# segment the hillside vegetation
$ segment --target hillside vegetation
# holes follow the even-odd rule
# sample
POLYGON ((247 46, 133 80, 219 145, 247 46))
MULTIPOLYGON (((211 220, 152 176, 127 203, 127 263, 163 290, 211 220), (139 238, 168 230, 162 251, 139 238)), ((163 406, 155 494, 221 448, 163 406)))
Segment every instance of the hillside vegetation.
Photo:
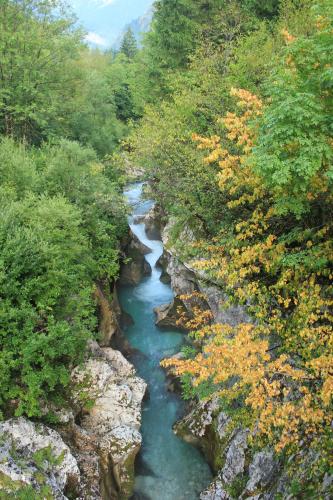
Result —
POLYGON ((62 406, 67 398, 71 370, 84 357, 87 340, 98 335, 96 309, 93 293, 96 280, 111 282, 118 276, 119 240, 126 230, 125 208, 121 196, 122 177, 108 157, 128 130, 129 120, 140 115, 142 107, 139 91, 134 101, 130 89, 136 85, 135 75, 137 68, 123 52, 117 56, 88 49, 83 42, 84 33, 75 27, 75 20, 60 1, 36 0, 3 0, 0 6, 0 197, 1 209, 0 232, 0 368, 1 372, 0 407, 4 415, 47 416, 52 405, 62 406))
POLYGON ((245 306, 251 315, 251 322, 232 329, 229 325, 210 325, 204 313, 190 323, 191 334, 201 349, 187 351, 188 360, 167 362, 183 377, 187 395, 208 398, 218 394, 222 406, 238 423, 256 430, 253 447, 271 445, 281 457, 292 456, 292 467, 299 470, 306 462, 307 470, 300 484, 295 480, 293 493, 305 498, 314 498, 320 482, 332 469, 333 319, 332 313, 333 241, 332 211, 333 207, 332 121, 333 101, 333 6, 331 1, 200 1, 157 1, 155 16, 143 55, 151 90, 144 117, 126 143, 133 160, 145 166, 157 200, 174 220, 174 243, 183 259, 191 259, 197 269, 203 271, 228 294, 229 300, 245 306), (196 237, 196 243, 185 245, 179 237, 184 227, 190 227, 196 237))

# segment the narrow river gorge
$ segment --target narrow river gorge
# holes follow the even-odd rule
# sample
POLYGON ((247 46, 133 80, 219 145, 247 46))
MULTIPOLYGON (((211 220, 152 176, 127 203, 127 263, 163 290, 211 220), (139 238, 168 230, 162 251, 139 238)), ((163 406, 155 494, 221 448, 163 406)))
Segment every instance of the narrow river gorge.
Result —
POLYGON ((125 335, 135 353, 131 359, 138 373, 148 384, 148 394, 143 409, 142 427, 143 445, 137 462, 134 499, 167 500, 195 500, 211 481, 212 475, 208 465, 198 450, 180 439, 173 433, 172 426, 184 413, 185 405, 179 396, 168 391, 165 373, 160 367, 160 360, 179 351, 184 342, 183 334, 170 330, 160 330, 155 324, 154 308, 171 301, 174 296, 170 285, 160 282, 161 270, 155 265, 163 251, 162 241, 149 240, 146 235, 144 223, 134 223, 137 216, 146 214, 152 206, 154 202, 145 200, 142 195, 143 183, 137 183, 127 187, 125 194, 132 210, 129 220, 130 228, 140 241, 153 250, 145 256, 152 269, 151 276, 143 278, 137 286, 121 286, 120 291, 120 300, 122 308, 133 318, 134 323, 125 329, 125 335))

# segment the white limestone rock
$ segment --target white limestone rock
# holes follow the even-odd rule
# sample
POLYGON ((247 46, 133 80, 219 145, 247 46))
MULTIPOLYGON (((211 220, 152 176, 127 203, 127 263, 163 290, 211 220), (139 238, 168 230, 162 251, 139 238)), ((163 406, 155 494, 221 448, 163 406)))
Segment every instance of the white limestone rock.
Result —
POLYGON ((68 447, 57 432, 41 424, 36 424, 22 417, 8 420, 0 424, 0 498, 2 492, 9 493, 28 486, 32 487, 37 491, 46 486, 52 493, 55 499, 66 500, 65 491, 67 487, 72 491, 77 491, 80 483, 80 472, 76 460, 68 447), (37 452, 46 453, 41 465, 36 455, 37 452), (51 460, 46 459, 51 456, 51 460))
POLYGON ((235 433, 232 439, 226 455, 226 461, 221 474, 223 481, 227 484, 231 484, 237 476, 244 472, 245 466, 245 452, 247 448, 247 442, 248 430, 239 429, 235 433))
POLYGON ((271 483, 274 477, 278 471, 278 463, 274 456, 274 452, 271 450, 264 450, 255 454, 251 463, 249 467, 249 479, 246 486, 246 493, 250 494, 254 492, 258 489, 262 489, 271 483))
POLYGON ((133 366, 127 361, 121 353, 110 348, 100 348, 95 343, 92 347, 94 358, 89 359, 82 368, 73 371, 73 383, 79 385, 88 380, 87 388, 81 389, 76 400, 82 399, 82 391, 85 390, 84 399, 94 401, 88 407, 83 409, 80 424, 81 429, 93 438, 101 457, 101 469, 104 476, 103 487, 103 496, 110 499, 117 489, 124 497, 130 496, 134 482, 134 461, 141 445, 141 436, 139 431, 141 423, 141 404, 146 391, 146 384, 141 378, 137 377, 133 366), (113 483, 109 478, 113 477, 113 483))
POLYGON ((200 494, 200 500, 233 500, 224 488, 224 484, 223 483, 220 479, 216 479, 205 491, 200 494))
POLYGON ((199 439, 204 437, 206 433, 207 427, 211 425, 213 421, 214 413, 218 410, 219 406, 218 399, 214 397, 212 400, 201 402, 197 404, 193 410, 180 421, 176 423, 175 429, 176 433, 180 435, 184 440, 191 442, 191 439, 185 437, 188 434, 192 435, 194 439, 195 438, 199 439))

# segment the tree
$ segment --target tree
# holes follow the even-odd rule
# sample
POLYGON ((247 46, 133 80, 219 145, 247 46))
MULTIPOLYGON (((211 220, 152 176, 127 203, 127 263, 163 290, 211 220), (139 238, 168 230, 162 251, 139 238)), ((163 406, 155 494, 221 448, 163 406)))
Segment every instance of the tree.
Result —
POLYGON ((255 13, 258 17, 270 19, 278 15, 279 9, 282 0, 245 0, 245 2, 241 2, 246 6, 255 13))
POLYGON ((322 1, 320 10, 317 6, 314 10, 317 16, 307 26, 313 32, 306 37, 298 37, 284 29, 283 33, 286 45, 283 55, 283 63, 275 70, 273 79, 268 82, 267 86, 271 99, 271 103, 265 114, 265 118, 262 124, 256 150, 256 169, 276 196, 276 204, 280 212, 285 213, 290 211, 299 216, 302 212, 312 210, 314 203, 320 212, 323 224, 326 219, 327 194, 333 192, 332 139, 332 128, 331 119, 333 107, 332 76, 331 64, 332 60, 333 42, 330 32, 333 24, 333 8, 331 3, 322 1))
POLYGON ((61 126, 61 119, 62 111, 73 92, 74 78, 72 68, 72 62, 77 56, 80 45, 81 33, 74 29, 74 20, 66 15, 60 0, 51 1, 47 0, 18 0, 14 2, 9 0, 3 0, 0 5, 0 132, 12 137, 23 139, 30 142, 38 142, 42 137, 46 137, 61 126))
POLYGON ((137 42, 135 38, 134 34, 131 28, 129 27, 125 33, 121 44, 120 51, 128 57, 128 59, 132 59, 134 58, 136 54, 138 49, 137 46, 137 42))

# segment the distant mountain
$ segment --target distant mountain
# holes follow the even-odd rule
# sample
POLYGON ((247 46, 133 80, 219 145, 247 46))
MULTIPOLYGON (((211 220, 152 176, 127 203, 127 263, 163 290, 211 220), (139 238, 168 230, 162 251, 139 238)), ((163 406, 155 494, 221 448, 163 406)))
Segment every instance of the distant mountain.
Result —
POLYGON ((149 31, 151 24, 154 12, 154 7, 152 6, 144 15, 134 20, 125 26, 122 32, 118 37, 112 47, 115 50, 119 50, 120 48, 123 37, 128 28, 132 28, 131 29, 137 41, 139 46, 141 45, 143 35, 149 31))

